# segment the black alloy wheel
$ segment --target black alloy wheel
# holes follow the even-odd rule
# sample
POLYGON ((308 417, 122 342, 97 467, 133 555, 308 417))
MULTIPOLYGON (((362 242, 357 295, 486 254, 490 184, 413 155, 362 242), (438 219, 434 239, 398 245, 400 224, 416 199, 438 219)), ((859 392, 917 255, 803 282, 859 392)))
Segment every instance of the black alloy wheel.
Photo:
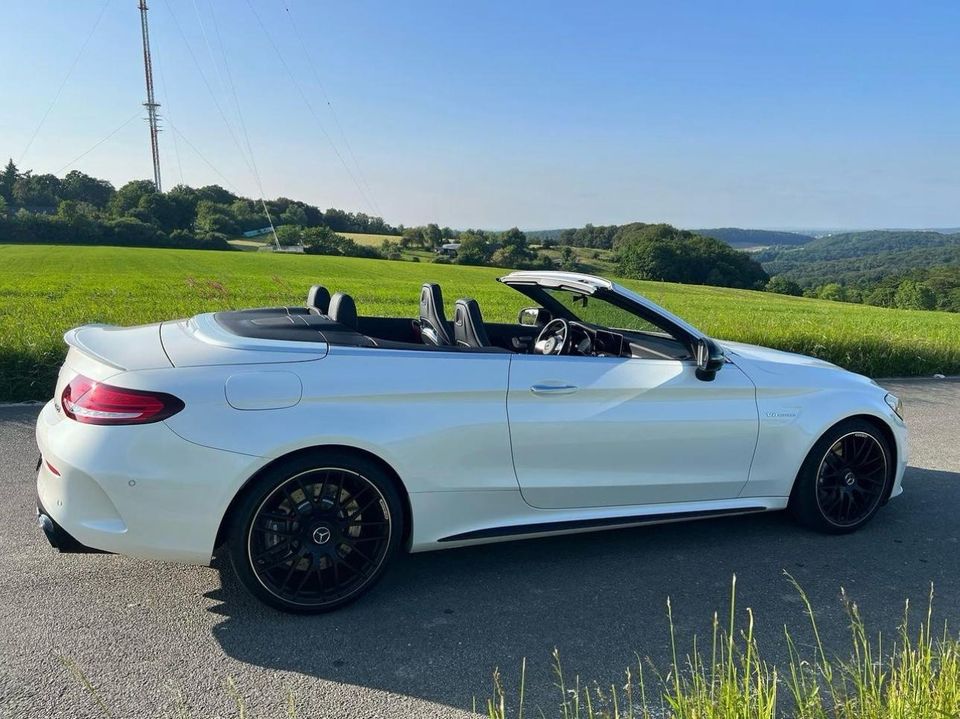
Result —
POLYGON ((871 513, 882 500, 887 478, 887 457, 885 449, 876 438, 866 432, 850 432, 837 440, 824 455, 818 472, 816 496, 819 508, 825 518, 840 527, 856 525, 871 513))
POLYGON ((309 458, 306 463, 314 466, 281 466, 261 479, 257 487, 238 508, 238 518, 229 540, 231 558, 241 580, 256 596, 279 609, 296 612, 319 612, 331 610, 356 599, 378 579, 399 544, 403 518, 401 505, 393 483, 377 465, 362 458, 348 456, 340 460, 316 463, 319 457, 309 458))
POLYGON ((812 528, 835 534, 850 532, 860 528, 872 518, 889 494, 894 475, 893 456, 886 437, 873 423, 863 420, 855 419, 842 422, 832 428, 811 449, 799 473, 791 496, 789 508, 800 522, 812 528))

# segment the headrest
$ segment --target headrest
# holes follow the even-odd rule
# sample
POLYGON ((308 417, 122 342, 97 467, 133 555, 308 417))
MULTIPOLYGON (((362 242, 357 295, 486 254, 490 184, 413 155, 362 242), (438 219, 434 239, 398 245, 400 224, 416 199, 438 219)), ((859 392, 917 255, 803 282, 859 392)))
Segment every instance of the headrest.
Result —
POLYGON ((351 329, 358 330, 358 319, 356 306, 354 301, 351 296, 337 291, 330 299, 328 316, 333 320, 351 329))
POLYGON ((331 298, 330 294, 326 287, 319 285, 312 285, 308 292, 306 306, 316 308, 322 314, 327 314, 329 309, 331 298))

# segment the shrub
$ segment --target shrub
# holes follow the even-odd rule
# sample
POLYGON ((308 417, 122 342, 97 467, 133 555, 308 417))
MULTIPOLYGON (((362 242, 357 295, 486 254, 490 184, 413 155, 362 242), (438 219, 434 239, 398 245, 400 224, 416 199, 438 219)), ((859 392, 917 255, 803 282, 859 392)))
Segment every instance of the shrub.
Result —
POLYGON ((381 245, 380 249, 380 253, 384 258, 392 260, 400 260, 403 258, 398 241, 384 240, 381 245))
POLYGON ((837 283, 828 283, 818 288, 817 295, 820 299, 835 301, 846 301, 846 291, 844 287, 837 283))
POLYGON ((235 248, 229 244, 228 237, 222 233, 210 232, 199 238, 194 238, 188 233, 182 230, 178 230, 171 233, 171 240, 176 235, 181 236, 185 247, 199 247, 203 249, 218 250, 235 250, 235 248))
POLYGON ((867 294, 865 298, 865 302, 871 305, 883 307, 896 307, 895 302, 896 288, 887 286, 882 286, 874 289, 867 294))
POLYGON ((490 244, 485 237, 468 231, 461 234, 459 239, 460 245, 457 251, 456 262, 463 265, 486 265, 490 260, 492 254, 490 244))
POLYGON ((327 227, 298 228, 299 233, 307 254, 332 255, 372 258, 382 258, 381 254, 375 248, 357 244, 351 239, 335 233, 327 227))
POLYGON ((27 212, 21 208, 13 217, 0 223, 0 243, 21 244, 100 245, 138 247, 164 247, 218 249, 233 249, 222 234, 209 241, 198 240, 188 231, 176 230, 167 234, 154 225, 130 216, 102 219, 91 214, 85 204, 67 200, 61 203, 57 214, 53 215, 27 212))
POLYGON ((798 283, 781 275, 776 275, 770 279, 765 288, 766 291, 791 296, 798 296, 802 295, 802 289, 798 283))
POLYGON ((664 224, 654 225, 624 225, 618 230, 614 240, 620 275, 632 278, 751 289, 762 289, 770 278, 760 264, 745 253, 733 249, 723 242, 664 224))
POLYGON ((897 288, 894 297, 895 306, 902 309, 914 309, 929 310, 935 308, 937 298, 933 291, 923 283, 913 280, 904 280, 897 288))
POLYGON ((576 254, 571 246, 564 246, 561 251, 559 260, 560 268, 567 271, 577 271, 580 269, 576 254))

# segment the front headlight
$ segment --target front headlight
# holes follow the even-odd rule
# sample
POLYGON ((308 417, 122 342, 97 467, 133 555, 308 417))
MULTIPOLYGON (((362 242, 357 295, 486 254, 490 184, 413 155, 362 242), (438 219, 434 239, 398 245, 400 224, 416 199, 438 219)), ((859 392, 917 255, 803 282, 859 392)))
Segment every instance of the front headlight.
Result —
POLYGON ((888 393, 885 397, 885 401, 888 405, 901 420, 904 420, 902 402, 897 396, 888 393))

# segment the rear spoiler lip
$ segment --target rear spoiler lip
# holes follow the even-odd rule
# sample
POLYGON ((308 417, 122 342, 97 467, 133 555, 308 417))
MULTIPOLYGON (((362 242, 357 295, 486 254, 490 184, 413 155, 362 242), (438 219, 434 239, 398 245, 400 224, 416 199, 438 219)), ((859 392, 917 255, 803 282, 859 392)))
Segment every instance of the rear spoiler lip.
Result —
POLYGON ((98 323, 81 326, 70 330, 65 333, 63 338, 66 344, 81 351, 101 363, 118 370, 123 371, 128 368, 119 365, 114 361, 107 358, 94 350, 88 345, 82 342, 79 336, 79 332, 84 329, 97 328, 116 327, 113 325, 98 323))

